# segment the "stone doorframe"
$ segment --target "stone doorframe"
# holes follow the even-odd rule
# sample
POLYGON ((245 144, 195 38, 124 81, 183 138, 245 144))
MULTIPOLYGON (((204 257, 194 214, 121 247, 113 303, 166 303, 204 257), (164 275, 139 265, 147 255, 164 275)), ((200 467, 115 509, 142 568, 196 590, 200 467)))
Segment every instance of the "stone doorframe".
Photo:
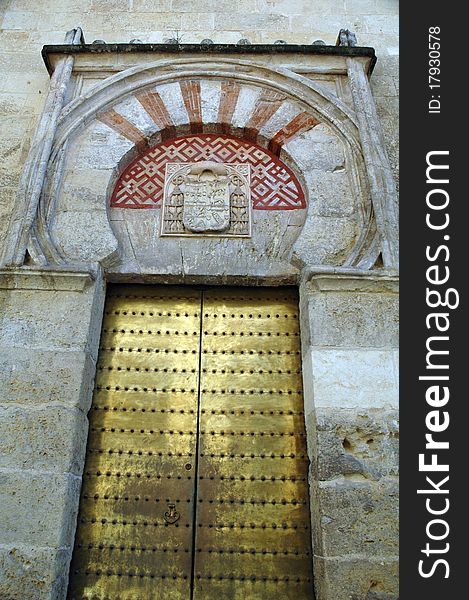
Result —
MULTIPOLYGON (((81 30, 69 32, 65 46, 45 47, 43 56, 53 72, 50 89, 25 167, 0 271, 3 328, 0 336, 6 396, 2 404, 5 447, 0 470, 5 480, 0 555, 4 576, 0 590, 11 598, 65 598, 84 460, 88 425, 86 416, 91 400, 103 310, 106 281, 137 281, 145 283, 260 285, 299 285, 306 422, 310 455, 314 565, 317 600, 397 598, 396 482, 397 406, 396 358, 397 336, 397 226, 395 189, 367 76, 373 67, 374 52, 369 48, 329 47, 194 47, 137 44, 102 47, 84 45, 81 30), (241 132, 274 151, 297 173, 308 197, 308 208, 294 227, 290 248, 270 256, 266 269, 237 271, 234 263, 218 274, 205 264, 176 266, 172 271, 163 271, 154 263, 139 263, 136 270, 127 259, 127 241, 107 205, 117 175, 141 151, 169 134, 205 130, 240 134, 240 126, 219 109, 210 123, 195 120, 196 108, 189 99, 185 114, 168 110, 171 121, 148 131, 137 121, 124 124, 115 107, 146 89, 201 80, 230 82, 255 92, 267 109, 274 103, 289 102, 305 127, 291 133, 288 119, 269 130, 266 122, 252 133, 254 104, 241 132), (79 209, 71 210, 65 184, 73 188, 73 164, 95 160, 89 139, 95 135, 108 147, 111 164, 97 178, 101 196, 86 188, 79 209), (353 198, 346 217, 330 218, 334 197, 324 196, 325 212, 316 212, 316 202, 332 173, 347 173, 346 188, 338 203, 353 198), (320 187, 312 185, 307 158, 313 142, 333 149, 331 163, 314 172, 320 187), (325 240, 348 220, 354 225, 332 243, 343 246, 324 251, 325 240), (317 124, 322 127, 320 138, 309 137, 317 124), (103 124, 111 131, 103 142, 103 124)), ((147 239, 140 223, 131 225, 126 212, 127 230, 147 239)))

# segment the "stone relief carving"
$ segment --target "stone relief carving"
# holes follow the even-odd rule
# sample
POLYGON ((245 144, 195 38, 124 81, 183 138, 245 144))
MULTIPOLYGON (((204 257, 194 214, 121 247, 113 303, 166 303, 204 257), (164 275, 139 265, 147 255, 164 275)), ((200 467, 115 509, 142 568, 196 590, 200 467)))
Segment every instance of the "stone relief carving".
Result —
POLYGON ((337 46, 348 46, 353 47, 357 46, 357 39, 355 33, 347 29, 340 29, 338 37, 336 43, 337 46))
POLYGON ((161 236, 206 235, 228 237, 251 237, 250 167, 245 164, 223 164, 209 161, 188 164, 168 163, 166 169, 163 204, 163 212, 161 236))

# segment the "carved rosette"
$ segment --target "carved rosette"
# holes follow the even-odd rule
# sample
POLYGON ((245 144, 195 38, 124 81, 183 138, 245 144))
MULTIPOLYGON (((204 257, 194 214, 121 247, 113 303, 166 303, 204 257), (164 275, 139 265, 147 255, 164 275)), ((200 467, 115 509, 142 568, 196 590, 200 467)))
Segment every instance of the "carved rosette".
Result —
POLYGON ((202 236, 235 237, 251 237, 251 227, 250 166, 245 164, 227 164, 208 161, 193 163, 167 163, 166 169, 163 204, 163 212, 161 236, 202 236))

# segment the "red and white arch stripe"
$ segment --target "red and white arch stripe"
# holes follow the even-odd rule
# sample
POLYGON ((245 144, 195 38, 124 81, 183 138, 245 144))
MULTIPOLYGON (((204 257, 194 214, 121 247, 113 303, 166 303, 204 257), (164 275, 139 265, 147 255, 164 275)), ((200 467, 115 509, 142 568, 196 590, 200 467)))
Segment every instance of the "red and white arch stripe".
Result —
POLYGON ((317 125, 318 121, 298 104, 279 92, 251 85, 247 85, 232 81, 222 81, 206 79, 185 79, 178 82, 168 83, 147 89, 127 98, 99 115, 98 119, 138 147, 143 147, 153 135, 160 133, 163 140, 174 136, 180 126, 186 126, 186 130, 196 134, 210 130, 210 126, 216 125, 220 133, 233 133, 251 141, 268 145, 270 151, 279 155, 283 145, 302 132, 317 125))

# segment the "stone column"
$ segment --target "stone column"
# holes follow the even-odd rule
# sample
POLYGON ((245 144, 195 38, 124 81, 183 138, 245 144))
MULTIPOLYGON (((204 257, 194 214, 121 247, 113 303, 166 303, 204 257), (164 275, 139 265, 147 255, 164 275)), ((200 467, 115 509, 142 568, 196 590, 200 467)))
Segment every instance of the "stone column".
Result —
POLYGON ((88 428, 87 414, 91 401, 104 298, 104 284, 101 276, 94 277, 87 272, 48 270, 22 268, 22 270, 0 272, 0 453, 0 598, 11 600, 61 600, 65 597, 77 515, 88 428))
POLYGON ((305 411, 311 463, 311 494, 314 566, 317 600, 398 600, 398 561, 398 461, 397 457, 398 435, 397 410, 398 406, 397 361, 398 325, 397 282, 395 277, 363 275, 314 275, 300 287, 305 398, 305 411))
MULTIPOLYGON (((0 264, 7 266, 19 266, 23 263, 31 229, 35 219, 37 207, 42 190, 59 117, 66 97, 72 73, 74 61, 73 55, 67 55, 59 61, 51 78, 48 94, 46 98, 44 108, 31 143, 31 148, 24 166, 17 195, 17 201, 9 224, 8 233, 0 264)), ((68 32, 65 37, 65 43, 72 44, 84 43, 82 30, 78 28, 68 32)))
POLYGON ((397 211, 398 203, 396 188, 391 168, 385 147, 380 121, 377 115, 376 107, 367 76, 362 62, 355 58, 347 58, 347 65, 348 78, 355 108, 359 129, 363 154, 368 175, 373 207, 380 239, 384 266, 389 269, 397 269, 399 264, 398 253, 398 215, 397 211))

